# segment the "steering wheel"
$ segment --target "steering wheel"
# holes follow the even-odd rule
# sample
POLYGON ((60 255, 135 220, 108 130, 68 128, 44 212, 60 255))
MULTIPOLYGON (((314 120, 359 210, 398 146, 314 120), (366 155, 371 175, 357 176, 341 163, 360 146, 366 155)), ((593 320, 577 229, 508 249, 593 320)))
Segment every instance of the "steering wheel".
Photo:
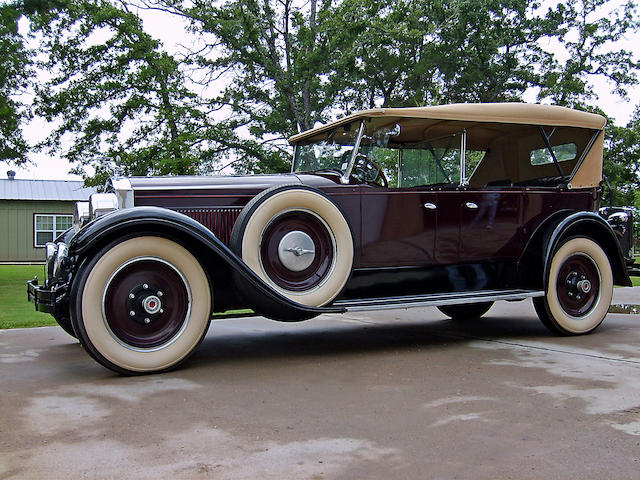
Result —
POLYGON ((366 155, 362 153, 357 154, 352 174, 357 178, 364 182, 388 188, 388 181, 381 167, 366 155))

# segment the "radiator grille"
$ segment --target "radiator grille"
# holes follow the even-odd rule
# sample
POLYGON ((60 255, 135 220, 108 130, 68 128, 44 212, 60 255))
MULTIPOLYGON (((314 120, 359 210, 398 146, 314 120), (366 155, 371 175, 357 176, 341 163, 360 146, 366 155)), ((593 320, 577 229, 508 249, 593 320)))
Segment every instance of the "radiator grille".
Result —
POLYGON ((202 224, 210 230, 225 244, 229 245, 232 228, 243 207, 227 207, 211 209, 206 208, 186 209, 176 209, 177 211, 190 217, 202 224))

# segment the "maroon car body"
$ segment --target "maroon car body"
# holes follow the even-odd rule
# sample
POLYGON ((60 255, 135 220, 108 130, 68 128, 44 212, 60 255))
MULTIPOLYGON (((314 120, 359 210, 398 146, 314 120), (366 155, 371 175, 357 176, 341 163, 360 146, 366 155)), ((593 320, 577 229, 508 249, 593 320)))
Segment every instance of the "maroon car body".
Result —
POLYGON ((198 177, 138 177, 113 179, 113 194, 94 196, 88 220, 79 205, 78 227, 49 247, 48 276, 43 286, 31 281, 29 291, 39 310, 50 311, 67 331, 78 337, 90 354, 105 366, 124 373, 148 373, 173 368, 187 357, 205 333, 210 313, 245 307, 276 320, 297 321, 322 313, 433 305, 454 319, 484 314, 494 301, 532 298, 543 324, 561 334, 586 334, 600 325, 610 301, 613 284, 630 285, 625 263, 611 228, 597 214, 601 190, 603 117, 558 107, 518 104, 478 104, 364 111, 291 138, 295 150, 292 173, 276 175, 198 177), (166 293, 179 291, 172 304, 166 293), (198 320, 195 310, 205 304, 198 320))

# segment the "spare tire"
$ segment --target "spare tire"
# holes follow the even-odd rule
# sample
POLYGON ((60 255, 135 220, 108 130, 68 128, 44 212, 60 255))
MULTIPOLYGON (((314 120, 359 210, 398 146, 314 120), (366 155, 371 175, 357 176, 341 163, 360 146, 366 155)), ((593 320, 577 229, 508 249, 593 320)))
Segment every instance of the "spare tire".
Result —
POLYGON ((291 300, 304 305, 318 307, 330 303, 343 289, 351 273, 354 255, 353 239, 350 228, 340 209, 324 194, 312 188, 296 185, 287 185, 266 190, 257 195, 244 208, 233 227, 230 243, 231 249, 260 277, 275 290, 291 300))

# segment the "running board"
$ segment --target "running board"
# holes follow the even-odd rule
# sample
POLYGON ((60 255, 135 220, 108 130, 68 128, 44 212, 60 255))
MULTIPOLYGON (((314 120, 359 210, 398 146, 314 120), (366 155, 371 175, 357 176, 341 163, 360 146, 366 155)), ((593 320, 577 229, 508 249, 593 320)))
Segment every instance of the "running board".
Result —
POLYGON ((531 290, 514 289, 510 290, 488 290, 469 292, 462 292, 389 297, 370 299, 339 300, 333 303, 332 306, 344 308, 347 311, 356 311, 379 310, 420 307, 491 302, 499 300, 522 300, 527 298, 544 296, 545 292, 541 290, 531 290))

